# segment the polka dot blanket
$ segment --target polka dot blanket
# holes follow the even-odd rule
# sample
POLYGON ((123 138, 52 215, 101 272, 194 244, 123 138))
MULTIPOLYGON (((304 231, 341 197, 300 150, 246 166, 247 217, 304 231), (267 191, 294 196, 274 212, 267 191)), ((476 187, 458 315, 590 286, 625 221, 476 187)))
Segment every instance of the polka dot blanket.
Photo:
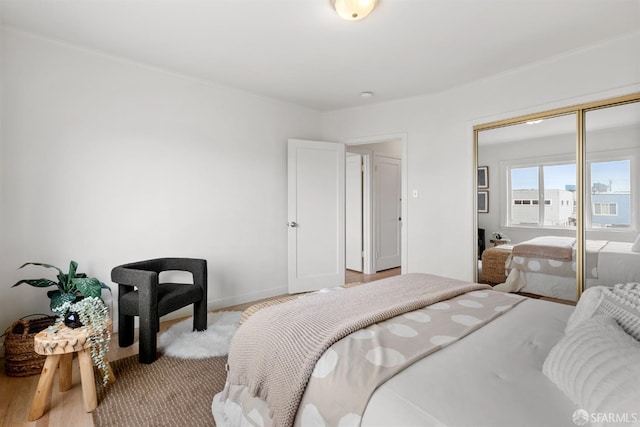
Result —
POLYGON ((286 426, 311 423, 321 425, 357 425, 371 393, 383 382, 413 362, 457 340, 482 326, 523 300, 520 296, 492 291, 488 286, 425 274, 407 274, 359 286, 343 292, 303 298, 259 311, 240 328, 232 345, 229 360, 229 373, 225 389, 213 398, 212 411, 218 425, 240 425, 244 424, 286 426))

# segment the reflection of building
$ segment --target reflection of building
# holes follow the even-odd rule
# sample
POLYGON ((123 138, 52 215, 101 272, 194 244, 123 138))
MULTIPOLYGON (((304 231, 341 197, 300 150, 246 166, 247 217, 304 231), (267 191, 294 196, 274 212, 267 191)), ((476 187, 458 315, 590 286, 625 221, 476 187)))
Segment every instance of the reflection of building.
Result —
MULTIPOLYGON (((592 192, 591 197, 591 226, 595 228, 614 227, 629 227, 631 223, 631 199, 629 191, 622 191, 612 192, 605 191, 601 192, 592 192)), ((566 190, 553 189, 545 191, 544 226, 571 227, 576 226, 575 201, 575 186, 566 186, 566 190)), ((512 190, 511 219, 511 225, 539 225, 539 207, 538 190, 531 189, 512 190)), ((593 187, 599 190, 608 190, 601 187, 593 187)))
MULTIPOLYGON (((565 227, 575 225, 575 216, 574 212, 575 204, 575 192, 566 190, 554 189, 549 189, 545 191, 544 226, 554 226, 565 227)), ((538 190, 532 189, 518 189, 512 191, 511 224, 528 225, 526 224, 537 225, 539 222, 539 194, 538 190)))
POLYGON ((591 195, 592 211, 592 227, 629 227, 631 224, 631 218, 630 191, 622 191, 618 192, 596 193, 591 195))

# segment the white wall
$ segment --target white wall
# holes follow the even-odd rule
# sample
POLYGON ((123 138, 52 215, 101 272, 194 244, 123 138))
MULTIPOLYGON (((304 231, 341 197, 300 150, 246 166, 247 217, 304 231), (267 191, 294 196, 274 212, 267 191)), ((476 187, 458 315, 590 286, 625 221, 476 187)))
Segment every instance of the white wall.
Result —
POLYGON ((110 280, 111 267, 127 262, 165 256, 203 257, 209 261, 209 306, 234 304, 282 293, 287 291, 286 142, 289 137, 316 139, 320 136, 320 114, 314 111, 53 42, 5 29, 2 33, 2 137, 0 173, 1 218, 0 271, 0 330, 24 314, 49 312, 45 290, 22 285, 12 289, 11 285, 21 278, 55 277, 50 271, 34 268, 16 271, 25 260, 51 263, 65 269, 72 258, 79 262, 80 270, 115 287, 110 280))
POLYGON ((476 242, 473 202, 473 125, 632 92, 640 90, 640 58, 637 54, 640 43, 640 33, 558 57, 431 96, 425 96, 323 114, 323 130, 325 140, 341 140, 393 133, 408 132, 408 192, 418 188, 420 196, 417 200, 409 197, 407 217, 408 251, 407 272, 427 272, 468 280, 473 278, 475 263, 473 252, 476 242))

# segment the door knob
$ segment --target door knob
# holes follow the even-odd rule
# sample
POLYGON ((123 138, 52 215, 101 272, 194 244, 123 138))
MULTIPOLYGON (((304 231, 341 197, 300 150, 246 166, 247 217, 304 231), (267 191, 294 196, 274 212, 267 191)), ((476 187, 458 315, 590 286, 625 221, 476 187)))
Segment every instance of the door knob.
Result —
POLYGON ((288 226, 292 228, 294 228, 298 226, 298 225, 295 221, 291 221, 293 222, 288 223, 288 226))

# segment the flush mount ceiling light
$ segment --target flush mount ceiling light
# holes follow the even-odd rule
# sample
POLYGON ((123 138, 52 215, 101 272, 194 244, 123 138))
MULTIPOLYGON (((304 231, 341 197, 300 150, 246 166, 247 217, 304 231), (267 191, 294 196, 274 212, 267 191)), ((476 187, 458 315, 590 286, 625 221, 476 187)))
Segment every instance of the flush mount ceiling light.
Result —
POLYGON ((353 21, 365 18, 374 8, 378 0, 330 0, 338 15, 343 19, 353 21))

